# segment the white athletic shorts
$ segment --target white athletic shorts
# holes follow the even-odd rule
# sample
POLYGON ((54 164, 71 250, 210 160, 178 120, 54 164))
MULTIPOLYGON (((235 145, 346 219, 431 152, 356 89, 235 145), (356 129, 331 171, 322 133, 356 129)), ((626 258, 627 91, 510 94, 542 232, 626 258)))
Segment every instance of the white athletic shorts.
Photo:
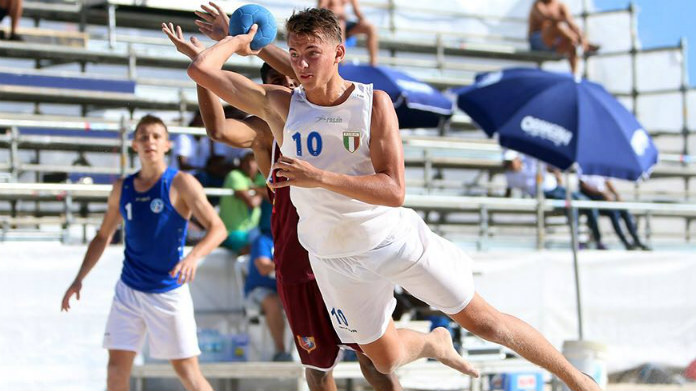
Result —
POLYGON ((147 335, 149 344, 149 354, 152 358, 172 360, 188 358, 197 356, 201 353, 198 346, 196 322, 194 316, 193 305, 189 289, 187 284, 167 292, 161 293, 146 293, 132 289, 120 280, 116 284, 114 298, 106 326, 103 343, 103 348, 111 350, 122 350, 140 352, 147 335))
POLYGON ((310 254, 311 265, 335 329, 342 342, 349 343, 368 344, 380 338, 386 330, 396 303, 393 294, 394 286, 398 284, 419 299, 447 314, 456 314, 466 307, 475 294, 472 271, 472 260, 454 244, 433 233, 417 213, 409 208, 401 208, 400 220, 394 231, 377 247, 365 253, 354 256, 337 258, 320 258, 310 254))

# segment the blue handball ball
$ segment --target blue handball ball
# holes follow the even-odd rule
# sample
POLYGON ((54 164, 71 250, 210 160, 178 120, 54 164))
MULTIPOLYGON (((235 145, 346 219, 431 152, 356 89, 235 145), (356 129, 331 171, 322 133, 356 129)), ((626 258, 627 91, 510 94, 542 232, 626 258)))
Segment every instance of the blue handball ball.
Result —
POLYGON ((250 45, 252 50, 259 50, 273 41, 276 37, 277 29, 274 16, 265 8, 259 5, 253 4, 248 4, 238 8, 230 17, 229 26, 229 35, 234 36, 247 33, 253 24, 257 24, 258 28, 257 32, 250 45))

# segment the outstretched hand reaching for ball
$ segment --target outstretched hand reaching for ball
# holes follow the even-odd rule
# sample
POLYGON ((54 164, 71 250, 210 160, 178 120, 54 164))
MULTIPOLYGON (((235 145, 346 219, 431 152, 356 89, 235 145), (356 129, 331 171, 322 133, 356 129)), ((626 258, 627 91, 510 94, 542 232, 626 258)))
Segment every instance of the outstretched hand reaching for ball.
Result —
POLYGON ((175 46, 178 51, 193 60, 199 53, 205 50, 205 46, 195 37, 191 36, 190 41, 185 39, 181 27, 177 25, 176 27, 171 23, 167 24, 162 22, 162 30, 169 38, 175 46))
POLYGON ((195 11, 194 13, 203 20, 196 20, 195 24, 199 27, 199 31, 211 39, 216 41, 220 41, 228 35, 229 31, 229 18, 222 8, 212 1, 208 3, 211 6, 201 5, 202 11, 195 11))

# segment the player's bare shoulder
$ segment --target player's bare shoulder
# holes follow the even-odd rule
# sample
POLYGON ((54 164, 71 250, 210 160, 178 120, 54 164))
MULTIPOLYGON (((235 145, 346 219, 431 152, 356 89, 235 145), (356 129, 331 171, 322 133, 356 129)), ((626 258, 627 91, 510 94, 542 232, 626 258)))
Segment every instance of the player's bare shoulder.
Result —
POLYGON ((113 182, 111 191, 108 198, 108 203, 110 207, 112 203, 118 206, 123 189, 124 178, 118 178, 113 182))
POLYGON ((113 182, 112 187, 112 193, 117 191, 120 194, 122 191, 123 184, 124 182, 124 178, 118 178, 113 182))
POLYGON ((292 95, 292 91, 290 88, 282 86, 265 84, 264 87, 266 88, 268 99, 270 103, 271 107, 275 114, 279 116, 284 122, 287 118, 287 114, 289 110, 292 95))
MULTIPOLYGON (((374 90, 373 94, 372 107, 373 125, 375 117, 379 118, 383 117, 387 119, 396 119, 396 113, 392 102, 390 97, 385 91, 379 90, 374 90)), ((398 120, 397 123, 398 126, 398 120)))
POLYGON ((376 88, 373 92, 373 109, 374 109, 376 105, 380 105, 380 108, 384 105, 393 107, 393 102, 392 104, 391 99, 389 96, 385 91, 377 89, 376 88))
POLYGON ((180 194, 189 194, 198 192, 202 192, 202 186, 198 180, 192 175, 188 173, 179 170, 172 180, 172 190, 180 194))
POLYGON ((170 201, 179 214, 186 219, 190 218, 194 203, 202 197, 205 198, 205 193, 203 188, 199 181, 192 175, 185 172, 179 171, 172 180, 172 184, 169 192, 170 201))
POLYGON ((379 90, 374 90, 373 95, 371 121, 370 128, 371 140, 387 138, 391 139, 395 138, 400 140, 399 127, 398 119, 391 99, 386 92, 379 90))

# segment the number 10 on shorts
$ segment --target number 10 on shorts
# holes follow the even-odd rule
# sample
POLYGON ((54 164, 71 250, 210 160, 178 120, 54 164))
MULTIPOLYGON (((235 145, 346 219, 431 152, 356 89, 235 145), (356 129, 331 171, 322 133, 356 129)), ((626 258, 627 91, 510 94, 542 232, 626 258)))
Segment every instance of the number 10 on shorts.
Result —
POLYGON ((348 323, 346 318, 342 310, 333 308, 332 307, 331 314, 334 318, 335 317, 338 324, 339 325, 344 324, 342 325, 348 326, 348 323))

